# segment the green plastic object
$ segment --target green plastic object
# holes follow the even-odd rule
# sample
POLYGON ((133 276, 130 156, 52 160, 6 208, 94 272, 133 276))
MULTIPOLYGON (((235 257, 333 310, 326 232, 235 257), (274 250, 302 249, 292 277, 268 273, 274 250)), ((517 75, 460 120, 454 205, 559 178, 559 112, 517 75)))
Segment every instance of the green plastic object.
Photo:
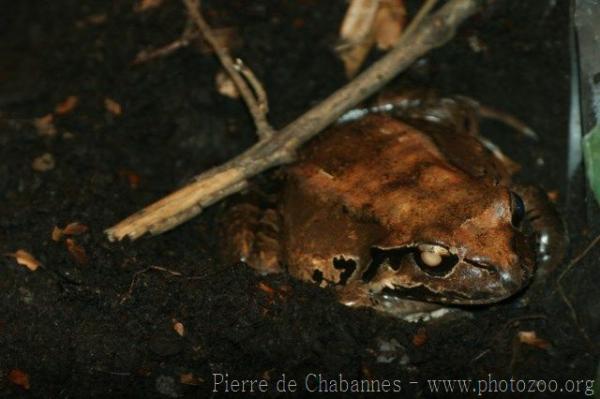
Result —
POLYGON ((583 155, 587 178, 597 201, 600 203, 600 124, 596 124, 594 128, 583 137, 583 155))

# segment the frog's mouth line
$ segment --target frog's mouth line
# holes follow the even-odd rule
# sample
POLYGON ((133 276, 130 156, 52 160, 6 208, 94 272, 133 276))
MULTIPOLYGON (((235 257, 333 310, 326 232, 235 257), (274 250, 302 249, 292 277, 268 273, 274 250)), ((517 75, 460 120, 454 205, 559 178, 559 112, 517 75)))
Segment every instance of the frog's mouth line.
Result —
POLYGON ((476 293, 469 295, 453 290, 445 290, 442 292, 436 292, 431 290, 422 284, 419 284, 414 287, 407 288, 405 287, 385 288, 379 293, 374 295, 381 297, 381 300, 388 301, 402 300, 406 298, 421 301, 457 305, 483 305, 497 302, 505 298, 496 299, 498 298, 491 299, 483 293, 476 293))
POLYGON ((363 281, 368 282, 372 280, 376 275, 380 267, 387 265, 395 270, 399 270, 403 263, 407 260, 427 275, 434 278, 447 278, 456 270, 456 266, 462 262, 466 263, 477 268, 485 270, 490 273, 498 273, 497 268, 485 262, 478 260, 467 258, 460 258, 456 255, 451 253, 448 247, 438 244, 411 244, 406 246, 390 248, 371 247, 371 262, 361 277, 363 281), (424 245, 444 249, 447 253, 440 257, 441 259, 440 263, 434 265, 426 263, 423 259, 421 248, 424 245))
MULTIPOLYGON (((471 289, 465 290, 458 290, 442 284, 437 289, 424 282, 415 281, 411 284, 405 285, 396 284, 392 281, 379 292, 371 294, 389 304, 397 300, 408 299, 446 304, 461 305, 480 305, 494 303, 512 295, 515 291, 509 281, 503 281, 502 273, 494 266, 476 259, 460 258, 448 251, 444 261, 434 266, 427 265, 419 259, 423 248, 433 244, 412 244, 407 246, 383 249, 376 247, 371 249, 372 261, 361 278, 366 283, 374 282, 380 268, 386 266, 399 271, 402 267, 406 267, 408 262, 418 270, 434 280, 440 282, 452 278, 453 273, 457 271, 460 264, 466 264, 478 269, 485 270, 487 277, 482 277, 481 283, 485 286, 492 281, 501 282, 502 287, 505 294, 491 298, 486 290, 471 289)), ((436 243, 436 247, 446 248, 436 243)))

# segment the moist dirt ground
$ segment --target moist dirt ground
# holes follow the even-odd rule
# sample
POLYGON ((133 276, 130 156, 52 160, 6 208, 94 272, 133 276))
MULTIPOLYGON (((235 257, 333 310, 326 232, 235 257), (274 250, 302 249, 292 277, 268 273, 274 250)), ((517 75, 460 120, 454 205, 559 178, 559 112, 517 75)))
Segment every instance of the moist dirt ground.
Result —
MULTIPOLYGON (((485 123, 482 131, 521 164, 520 180, 537 184, 553 195, 569 229, 570 245, 565 262, 539 287, 498 305, 474 309, 468 316, 428 323, 408 323, 364 309, 351 309, 338 304, 330 291, 283 276, 261 277, 243 265, 224 264, 217 257, 219 213, 226 210, 227 200, 169 233, 132 242, 109 243, 102 230, 189 181, 194 175, 241 152, 256 140, 251 120, 241 102, 218 94, 213 79, 220 67, 214 56, 192 45, 169 56, 139 65, 130 64, 140 50, 164 45, 178 36, 186 23, 182 3, 168 0, 158 8, 136 13, 134 1, 92 2, 61 0, 49 2, 1 0, 0 15, 0 397, 200 397, 223 394, 224 383, 213 393, 214 373, 228 373, 230 379, 267 379, 270 396, 305 395, 305 377, 320 373, 327 379, 399 380, 405 397, 433 397, 427 378, 539 379, 563 381, 593 379, 597 371, 600 324, 598 248, 572 267, 561 281, 562 291, 557 289, 557 278, 567 265, 599 233, 598 209, 586 190, 580 167, 570 180, 566 170, 570 89, 569 4, 565 1, 493 1, 461 28, 452 42, 416 63, 392 85, 437 88, 441 93, 466 95, 522 118, 540 134, 539 142, 520 138, 501 125, 485 123), (35 256, 42 266, 33 272, 6 255, 22 248, 35 256), (85 233, 52 238, 52 231, 76 221, 90 228, 85 233), (276 393, 276 383, 283 375, 298 382, 298 393, 276 393), (50 153, 55 165, 44 172, 34 160, 50 153), (519 332, 534 332, 538 340, 522 342, 519 332), (78 99, 73 109, 64 101, 72 95, 78 99), (182 324, 183 337, 174 330, 182 324)), ((342 65, 333 52, 346 1, 269 1, 204 1, 205 14, 211 26, 234 28, 240 40, 232 52, 246 62, 265 85, 270 99, 270 119, 277 128, 283 126, 346 82, 342 65)), ((381 55, 373 52, 369 63, 381 55)))

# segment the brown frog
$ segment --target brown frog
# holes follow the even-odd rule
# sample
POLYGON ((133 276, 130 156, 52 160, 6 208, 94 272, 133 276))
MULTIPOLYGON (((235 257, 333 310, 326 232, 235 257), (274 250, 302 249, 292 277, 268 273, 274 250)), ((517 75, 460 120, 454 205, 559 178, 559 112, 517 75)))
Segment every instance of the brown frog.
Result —
POLYGON ((538 266, 544 269, 560 258, 565 238, 560 220, 544 193, 534 188, 515 185, 510 178, 516 166, 490 142, 478 135, 479 116, 499 118, 527 134, 532 133, 516 119, 480 106, 475 101, 461 97, 441 98, 429 93, 382 98, 368 110, 356 111, 336 125, 307 145, 301 152, 298 162, 287 168, 285 186, 277 201, 277 209, 261 210, 253 205, 239 204, 228 212, 223 241, 228 259, 242 261, 263 273, 287 271, 296 278, 334 287, 341 303, 351 306, 366 306, 399 316, 431 310, 443 305, 473 305, 499 302, 522 290, 531 280, 538 266))

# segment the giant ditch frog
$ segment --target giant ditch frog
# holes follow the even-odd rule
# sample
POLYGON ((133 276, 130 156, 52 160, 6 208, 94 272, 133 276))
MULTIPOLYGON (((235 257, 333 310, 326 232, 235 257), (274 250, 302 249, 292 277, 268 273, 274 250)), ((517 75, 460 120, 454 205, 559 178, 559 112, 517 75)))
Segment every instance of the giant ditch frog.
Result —
POLYGON ((479 115, 499 118, 527 134, 532 133, 515 118, 482 107, 472 100, 461 97, 440 98, 428 92, 420 96, 413 93, 384 97, 367 110, 356 111, 312 141, 301 151, 297 162, 285 169, 286 180, 274 207, 268 208, 241 203, 229 210, 224 225, 224 252, 229 260, 241 260, 262 273, 287 272, 299 279, 334 288, 340 301, 348 306, 366 306, 401 317, 434 309, 442 305, 467 305, 496 303, 514 295, 528 285, 538 268, 543 269, 560 258, 564 240, 562 224, 545 193, 538 189, 514 184, 511 177, 516 165, 490 142, 478 134, 479 115))

